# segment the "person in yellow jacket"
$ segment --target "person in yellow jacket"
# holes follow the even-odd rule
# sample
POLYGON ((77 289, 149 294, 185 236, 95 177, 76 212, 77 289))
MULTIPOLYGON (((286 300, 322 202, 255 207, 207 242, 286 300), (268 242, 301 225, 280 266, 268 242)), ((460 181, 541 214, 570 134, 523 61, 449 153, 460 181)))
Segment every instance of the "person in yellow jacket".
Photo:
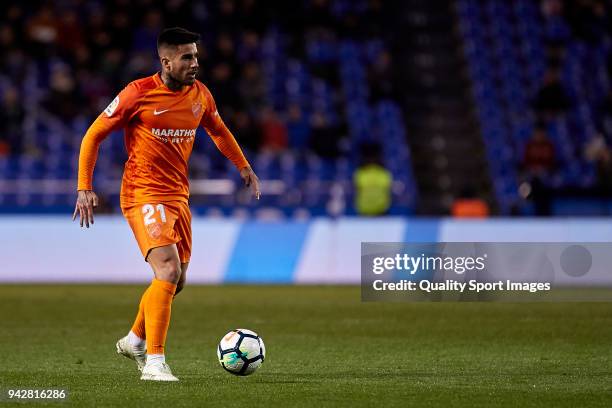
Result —
POLYGON ((392 175, 382 164, 379 144, 369 144, 362 145, 362 163, 354 172, 353 178, 355 189, 355 205, 357 213, 364 216, 377 216, 386 214, 391 205, 392 199, 392 175))

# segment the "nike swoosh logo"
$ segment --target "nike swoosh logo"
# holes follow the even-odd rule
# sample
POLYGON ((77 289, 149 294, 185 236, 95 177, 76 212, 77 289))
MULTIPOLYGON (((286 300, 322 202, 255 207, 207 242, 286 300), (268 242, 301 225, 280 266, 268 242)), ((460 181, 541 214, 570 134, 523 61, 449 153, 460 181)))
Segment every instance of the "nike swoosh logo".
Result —
POLYGON ((168 109, 158 111, 156 108, 153 113, 155 115, 159 115, 168 111, 170 110, 168 109))

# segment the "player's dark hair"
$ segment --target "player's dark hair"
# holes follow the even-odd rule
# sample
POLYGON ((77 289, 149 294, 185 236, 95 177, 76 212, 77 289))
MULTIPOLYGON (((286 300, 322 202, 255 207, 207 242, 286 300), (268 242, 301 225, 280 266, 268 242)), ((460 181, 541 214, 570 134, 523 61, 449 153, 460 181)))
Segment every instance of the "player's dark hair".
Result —
POLYGON ((159 35, 157 41, 157 45, 158 51, 162 45, 170 45, 174 46, 179 45, 193 43, 199 41, 200 35, 196 33, 192 32, 180 27, 173 27, 162 30, 159 35))

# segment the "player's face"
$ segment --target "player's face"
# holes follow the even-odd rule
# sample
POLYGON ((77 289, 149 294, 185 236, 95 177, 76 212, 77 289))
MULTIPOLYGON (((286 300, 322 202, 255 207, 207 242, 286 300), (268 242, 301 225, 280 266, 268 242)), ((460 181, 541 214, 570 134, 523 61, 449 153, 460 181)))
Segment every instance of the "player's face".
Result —
POLYGON ((198 54, 196 43, 191 43, 189 44, 184 44, 178 45, 171 57, 168 66, 168 73, 173 79, 185 85, 191 85, 195 82, 199 67, 197 58, 198 54))

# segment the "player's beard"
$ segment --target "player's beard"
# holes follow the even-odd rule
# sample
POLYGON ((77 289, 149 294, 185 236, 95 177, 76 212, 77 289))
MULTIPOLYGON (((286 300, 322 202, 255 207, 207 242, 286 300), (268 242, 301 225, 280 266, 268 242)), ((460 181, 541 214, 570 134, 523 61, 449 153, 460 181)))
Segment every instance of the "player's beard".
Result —
POLYGON ((193 84, 194 83, 197 76, 197 71, 193 72, 191 71, 185 72, 184 79, 181 81, 182 85, 188 86, 193 84))
POLYGON ((168 72, 167 71, 166 76, 168 83, 166 84, 170 89, 174 90, 178 90, 184 86, 188 86, 192 85, 195 81, 195 77, 194 76, 192 81, 191 77, 186 74, 183 80, 176 78, 172 73, 168 72))
POLYGON ((192 72, 187 73, 185 83, 185 85, 192 85, 195 81, 197 77, 197 71, 193 73, 191 73, 192 72), (192 75, 193 74, 193 77, 192 75))

